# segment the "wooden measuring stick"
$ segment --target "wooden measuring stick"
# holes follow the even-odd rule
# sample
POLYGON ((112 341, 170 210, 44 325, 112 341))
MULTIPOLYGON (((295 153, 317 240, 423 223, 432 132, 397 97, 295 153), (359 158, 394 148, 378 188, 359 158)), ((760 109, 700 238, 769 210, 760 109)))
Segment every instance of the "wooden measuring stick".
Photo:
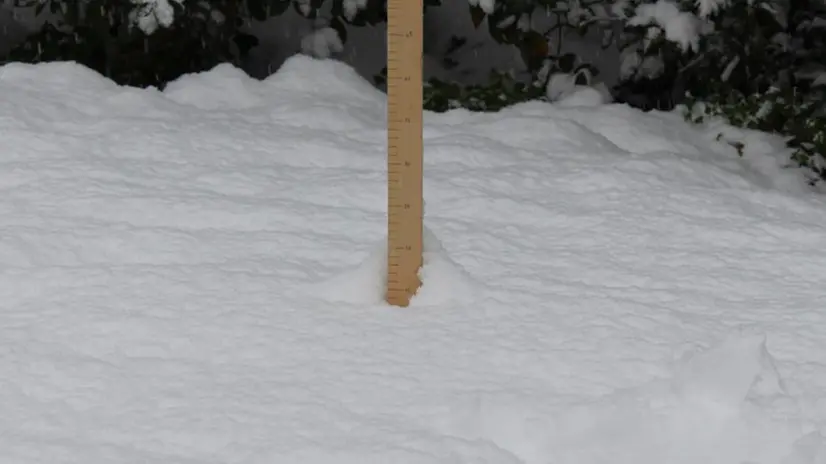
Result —
POLYGON ((423 21, 423 0, 388 0, 387 105, 388 173, 388 262, 386 299, 389 304, 397 306, 408 306, 411 298, 421 285, 418 272, 422 264, 423 206, 423 152, 422 87, 423 21))

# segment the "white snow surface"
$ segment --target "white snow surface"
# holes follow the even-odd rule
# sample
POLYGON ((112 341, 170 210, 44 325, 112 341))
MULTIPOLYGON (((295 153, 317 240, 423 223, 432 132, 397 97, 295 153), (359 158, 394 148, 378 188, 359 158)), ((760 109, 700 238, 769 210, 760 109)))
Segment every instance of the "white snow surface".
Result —
POLYGON ((426 250, 422 289, 408 309, 382 303, 386 204, 384 96, 342 64, 297 55, 267 81, 254 81, 228 65, 180 79, 163 92, 119 87, 75 63, 8 64, 0 69, 0 411, 0 463, 303 464, 331 463, 454 464, 824 464, 826 452, 826 200, 806 188, 799 171, 781 169, 785 154, 777 138, 720 126, 690 128, 677 114, 643 113, 621 105, 567 107, 544 103, 521 104, 492 115, 460 111, 425 115, 426 250), (726 141, 747 140, 743 159, 726 141))

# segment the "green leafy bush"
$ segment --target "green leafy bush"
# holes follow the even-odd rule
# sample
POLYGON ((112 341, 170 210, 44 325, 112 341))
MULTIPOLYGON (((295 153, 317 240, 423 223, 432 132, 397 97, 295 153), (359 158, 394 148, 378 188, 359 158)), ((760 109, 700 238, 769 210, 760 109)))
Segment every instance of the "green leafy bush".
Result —
POLYGON ((693 121, 719 116, 736 126, 779 134, 785 137, 793 151, 792 162, 810 168, 813 183, 826 179, 826 153, 824 125, 826 114, 826 5, 810 0, 755 0, 751 2, 725 2, 717 0, 683 0, 673 3, 675 14, 664 19, 661 10, 648 19, 644 9, 649 3, 628 3, 625 12, 628 18, 623 46, 624 70, 620 91, 648 90, 650 99, 642 104, 659 109, 672 109, 678 104, 687 104, 686 116, 693 121), (671 21, 681 21, 682 33, 693 27, 693 34, 675 34, 671 21), (662 97, 651 90, 664 91, 666 103, 662 106, 662 97))
POLYGON ((796 165, 808 168, 811 173, 808 181, 813 185, 826 179, 826 120, 826 87, 820 90, 806 94, 789 89, 783 90, 773 88, 764 93, 747 95, 733 93, 722 99, 710 103, 691 99, 687 102, 684 113, 691 122, 700 123, 712 117, 720 117, 735 126, 783 135, 792 151, 790 162, 796 165))
POLYGON ((210 2, 164 2, 161 9, 156 3, 134 4, 120 0, 18 0, 18 7, 34 7, 40 14, 46 7, 60 18, 56 23, 46 22, 38 32, 10 51, 5 60, 35 63, 44 61, 69 60, 81 63, 122 84, 160 87, 183 74, 208 69, 222 62, 238 63, 247 51, 258 42, 255 38, 239 31, 245 12, 238 8, 238 2, 230 0, 214 0, 210 2))

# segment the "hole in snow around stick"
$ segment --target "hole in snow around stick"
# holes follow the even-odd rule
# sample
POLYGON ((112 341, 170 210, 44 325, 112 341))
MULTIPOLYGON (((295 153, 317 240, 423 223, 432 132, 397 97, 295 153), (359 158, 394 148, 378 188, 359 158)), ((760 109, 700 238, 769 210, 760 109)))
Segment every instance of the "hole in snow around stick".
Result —
MULTIPOLYGON (((482 289, 481 285, 477 282, 460 266, 450 258, 437 236, 425 226, 423 232, 423 263, 420 273, 422 285, 411 301, 411 307, 422 306, 436 306, 444 304, 469 303, 476 300, 482 289)), ((310 291, 331 302, 372 305, 385 305, 386 278, 387 266, 386 257, 387 243, 386 238, 375 245, 366 258, 357 265, 311 286, 310 291)))

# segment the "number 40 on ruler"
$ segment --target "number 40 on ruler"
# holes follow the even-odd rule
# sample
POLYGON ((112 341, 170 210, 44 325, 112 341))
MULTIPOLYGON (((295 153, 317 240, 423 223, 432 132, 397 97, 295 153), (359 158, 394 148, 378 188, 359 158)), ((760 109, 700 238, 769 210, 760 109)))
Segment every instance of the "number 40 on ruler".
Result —
POLYGON ((411 298, 421 285, 418 272, 422 264, 423 237, 423 180, 422 95, 423 7, 422 0, 388 0, 387 109, 388 231, 387 278, 386 301, 395 306, 408 306, 411 298))

